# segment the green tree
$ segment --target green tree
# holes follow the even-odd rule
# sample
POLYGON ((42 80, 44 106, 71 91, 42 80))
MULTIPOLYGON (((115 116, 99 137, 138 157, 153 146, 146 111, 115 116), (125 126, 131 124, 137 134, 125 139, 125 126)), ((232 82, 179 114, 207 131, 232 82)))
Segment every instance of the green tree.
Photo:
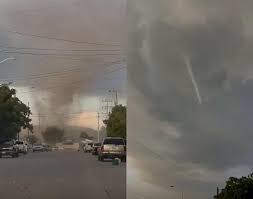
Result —
POLYGON ((253 197, 253 174, 252 174, 247 177, 236 178, 234 177, 230 177, 226 183, 226 184, 225 188, 221 190, 222 191, 213 197, 216 199, 252 199, 253 197))
POLYGON ((49 128, 48 126, 44 132, 42 132, 42 135, 45 141, 49 143, 54 143, 54 144, 58 142, 61 142, 63 140, 64 132, 64 131, 56 126, 50 126, 49 128))
POLYGON ((109 118, 108 120, 104 120, 104 124, 106 125, 106 129, 107 133, 108 136, 117 137, 119 136, 120 137, 126 138, 126 106, 120 105, 118 105, 112 108, 112 112, 109 114, 109 118))
POLYGON ((19 132, 23 129, 28 128, 31 132, 33 129, 33 127, 31 123, 31 118, 30 120, 29 116, 31 112, 28 106, 27 106, 19 100, 20 99, 16 97, 16 91, 15 89, 11 89, 6 85, 0 85, 0 138, 16 138, 19 132))

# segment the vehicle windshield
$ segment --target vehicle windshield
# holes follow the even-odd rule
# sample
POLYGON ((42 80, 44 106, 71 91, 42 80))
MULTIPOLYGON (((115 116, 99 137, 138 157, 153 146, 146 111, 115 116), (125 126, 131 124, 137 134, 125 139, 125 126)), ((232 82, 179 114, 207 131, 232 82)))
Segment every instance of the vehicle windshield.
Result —
POLYGON ((40 144, 35 144, 32 146, 43 146, 40 144))
POLYGON ((16 141, 16 145, 17 144, 21 145, 19 144, 25 144, 21 141, 16 141))
POLYGON ((116 138, 112 138, 110 139, 105 139, 103 144, 109 144, 120 145, 124 145, 124 141, 125 140, 116 138))
POLYGON ((101 146, 101 144, 99 143, 95 143, 94 146, 101 146))
POLYGON ((87 145, 91 146, 94 144, 90 143, 87 145))

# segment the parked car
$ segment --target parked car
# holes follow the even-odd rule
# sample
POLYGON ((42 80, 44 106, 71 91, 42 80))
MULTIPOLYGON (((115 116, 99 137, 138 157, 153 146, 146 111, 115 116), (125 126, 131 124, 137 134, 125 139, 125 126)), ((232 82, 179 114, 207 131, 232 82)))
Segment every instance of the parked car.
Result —
POLYGON ((58 150, 63 151, 64 150, 63 146, 58 146, 58 150))
POLYGON ((52 149, 49 144, 47 144, 43 143, 42 146, 44 147, 44 151, 48 152, 51 151, 52 151, 52 149))
POLYGON ((58 149, 58 147, 57 146, 53 146, 52 149, 52 151, 57 151, 58 149))
POLYGON ((0 141, 0 158, 4 156, 11 156, 13 158, 20 156, 19 155, 18 149, 16 145, 15 146, 15 141, 11 139, 3 139, 1 140, 0 141))
POLYGON ((84 152, 91 152, 92 150, 93 143, 85 143, 83 147, 84 152))
POLYGON ((62 145, 65 151, 78 151, 79 145, 79 143, 77 142, 72 141, 74 140, 67 140, 63 142, 62 145))
POLYGON ((100 161, 104 161, 104 159, 111 159, 118 158, 122 160, 122 161, 126 161, 126 147, 124 139, 119 137, 105 137, 103 141, 98 153, 98 160, 100 161))
POLYGON ((19 154, 20 153, 22 153, 26 154, 28 151, 28 147, 27 143, 26 143, 23 141, 17 140, 15 143, 18 149, 19 154))
POLYGON ((92 155, 97 155, 98 153, 98 148, 101 147, 101 143, 94 143, 92 147, 92 155))
POLYGON ((35 152, 44 152, 45 149, 44 148, 42 144, 34 144, 32 147, 32 151, 35 152))

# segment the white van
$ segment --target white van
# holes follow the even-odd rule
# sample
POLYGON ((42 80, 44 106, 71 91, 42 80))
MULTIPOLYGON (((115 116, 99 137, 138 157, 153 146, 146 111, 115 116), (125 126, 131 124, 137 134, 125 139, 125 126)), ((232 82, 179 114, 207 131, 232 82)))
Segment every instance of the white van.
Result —
POLYGON ((93 148, 93 141, 87 140, 86 140, 82 142, 83 144, 83 150, 86 154, 86 152, 91 152, 93 148))
POLYGON ((28 146, 26 142, 19 140, 18 139, 15 143, 16 147, 17 146, 19 154, 20 153, 24 153, 25 155, 28 151, 28 146))

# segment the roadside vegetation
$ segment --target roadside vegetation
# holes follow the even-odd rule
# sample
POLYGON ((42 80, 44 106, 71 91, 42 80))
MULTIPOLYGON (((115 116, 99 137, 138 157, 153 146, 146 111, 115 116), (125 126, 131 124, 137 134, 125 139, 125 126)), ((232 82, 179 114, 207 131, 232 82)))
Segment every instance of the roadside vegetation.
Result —
POLYGON ((213 197, 216 199, 252 199, 253 197, 253 174, 248 175, 250 176, 238 178, 234 177, 230 177, 226 183, 226 186, 221 191, 217 190, 218 193, 213 197))
POLYGON ((28 106, 21 101, 16 96, 16 90, 14 89, 9 88, 9 86, 5 84, 1 84, 3 85, 0 85, 0 138, 16 138, 18 134, 22 129, 26 129, 27 127, 32 133, 33 127, 31 123, 31 119, 29 117, 31 113, 31 112, 28 106))
POLYGON ((104 124, 106 125, 107 136, 114 137, 119 137, 126 138, 126 106, 121 105, 117 105, 112 108, 112 112, 109 114, 109 118, 106 120, 104 120, 104 124))

